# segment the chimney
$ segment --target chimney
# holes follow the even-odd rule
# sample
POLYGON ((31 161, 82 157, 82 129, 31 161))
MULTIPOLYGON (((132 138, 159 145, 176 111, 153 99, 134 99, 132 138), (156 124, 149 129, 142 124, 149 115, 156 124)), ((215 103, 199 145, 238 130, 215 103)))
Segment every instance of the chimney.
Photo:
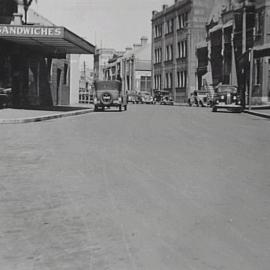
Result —
POLYGON ((141 46, 145 46, 147 44, 148 38, 144 36, 142 37, 141 38, 141 46))
POLYGON ((22 24, 22 19, 23 15, 19 13, 13 13, 13 19, 11 23, 11 24, 16 25, 22 25, 23 23, 22 24))
POLYGON ((168 5, 164 4, 163 6, 162 4, 162 9, 163 11, 168 8, 168 5))
POLYGON ((152 16, 155 16, 158 12, 159 11, 153 10, 152 12, 152 16))

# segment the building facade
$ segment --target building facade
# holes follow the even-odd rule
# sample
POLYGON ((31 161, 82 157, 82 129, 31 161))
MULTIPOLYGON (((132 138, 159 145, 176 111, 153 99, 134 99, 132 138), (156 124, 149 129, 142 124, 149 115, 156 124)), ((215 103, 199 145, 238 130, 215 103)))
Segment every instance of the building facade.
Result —
POLYGON ((106 79, 114 79, 121 78, 122 82, 122 86, 124 90, 128 93, 138 93, 144 91, 152 93, 151 76, 151 45, 146 37, 142 37, 140 43, 136 44, 133 44, 133 48, 127 46, 125 53, 122 55, 111 58, 108 63, 104 69, 104 75, 106 79))
POLYGON ((197 68, 196 45, 206 38, 206 30, 205 25, 213 6, 214 0, 176 0, 172 6, 163 5, 161 12, 153 11, 152 16, 152 82, 154 91, 161 91, 173 97, 176 102, 186 102, 190 92, 198 88, 197 81, 197 68))
POLYGON ((103 71, 107 64, 108 64, 109 60, 123 54, 123 52, 119 52, 114 49, 108 48, 98 48, 100 49, 96 49, 94 56, 94 79, 97 80, 104 80, 104 73, 103 71))
POLYGON ((255 3, 255 30, 254 45, 254 49, 259 51, 263 48, 266 48, 266 52, 262 54, 255 55, 254 67, 253 72, 253 79, 251 95, 252 95, 252 104, 270 104, 270 34, 270 0, 256 0, 255 3))
MULTIPOLYGON (((32 19, 28 11, 28 24, 23 19, 23 15, 17 13, 19 9, 17 5, 17 1, 9 0, 10 1, 0 0, 1 11, 0 21, 0 88, 11 88, 11 102, 14 107, 21 107, 35 105, 47 106, 58 105, 65 105, 70 104, 70 86, 71 71, 70 60, 72 54, 94 54, 94 46, 63 27, 59 27, 52 24, 36 13, 32 13, 32 19), (38 23, 35 22, 38 17, 38 23)), ((79 85, 79 76, 78 78, 78 87, 79 85)))
POLYGON ((270 26, 269 13, 270 1, 238 0, 217 0, 214 8, 207 24, 207 39, 204 45, 197 48, 198 68, 197 67, 199 89, 208 85, 229 84, 238 86, 239 92, 242 96, 243 103, 249 103, 249 93, 251 93, 251 102, 256 105, 269 103, 270 91, 270 78, 269 55, 255 56, 254 62, 250 64, 251 50, 270 47, 269 35, 268 34, 270 26))

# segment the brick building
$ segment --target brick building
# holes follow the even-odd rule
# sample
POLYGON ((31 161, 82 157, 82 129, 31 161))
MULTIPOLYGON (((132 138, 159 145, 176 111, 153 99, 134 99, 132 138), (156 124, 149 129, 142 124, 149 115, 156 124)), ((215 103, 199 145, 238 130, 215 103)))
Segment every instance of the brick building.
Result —
POLYGON ((152 16, 152 82, 154 91, 163 91, 172 96, 176 102, 185 102, 190 92, 198 88, 196 75, 197 68, 196 45, 206 39, 206 30, 205 25, 213 6, 214 0, 176 0, 172 6, 163 5, 161 12, 153 11, 152 16))

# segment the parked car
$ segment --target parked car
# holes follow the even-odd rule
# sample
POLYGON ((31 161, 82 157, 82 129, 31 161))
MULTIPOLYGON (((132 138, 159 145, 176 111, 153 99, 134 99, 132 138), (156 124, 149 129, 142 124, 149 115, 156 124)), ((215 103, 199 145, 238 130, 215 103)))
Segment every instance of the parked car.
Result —
POLYGON ((8 107, 11 101, 11 93, 12 89, 10 88, 0 88, 0 108, 4 108, 8 107))
POLYGON ((174 102, 172 97, 170 96, 163 96, 160 102, 161 105, 174 105, 174 102))
POLYGON ((188 102, 189 106, 193 106, 194 105, 198 107, 201 106, 201 107, 212 106, 213 102, 213 99, 211 95, 208 91, 199 90, 195 90, 195 91, 191 93, 189 99, 188 97, 188 102))
POLYGON ((169 91, 163 90, 154 90, 154 102, 156 103, 160 103, 163 97, 165 96, 169 96, 169 91))
POLYGON ((95 85, 94 96, 94 110, 97 111, 100 109, 104 111, 105 109, 106 108, 117 107, 121 112, 123 107, 125 111, 126 109, 127 111, 127 97, 126 92, 122 91, 121 82, 117 80, 112 80, 108 81, 96 81, 94 85, 95 85))
POLYGON ((154 104, 154 98, 152 97, 150 93, 146 92, 141 92, 141 103, 146 104, 154 104))
POLYGON ((134 93, 130 93, 132 94, 128 94, 128 102, 135 104, 138 104, 139 103, 139 99, 138 94, 134 93))
POLYGON ((238 92, 236 86, 230 85, 220 85, 215 89, 215 93, 214 95, 212 111, 216 113, 218 109, 226 109, 233 112, 241 112, 243 111, 243 107, 241 99, 241 97, 238 92))

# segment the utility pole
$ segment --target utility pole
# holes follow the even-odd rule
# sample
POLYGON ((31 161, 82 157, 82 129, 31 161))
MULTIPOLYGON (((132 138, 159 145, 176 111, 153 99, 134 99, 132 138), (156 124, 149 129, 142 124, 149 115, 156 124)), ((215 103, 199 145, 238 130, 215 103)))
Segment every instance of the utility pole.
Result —
POLYGON ((242 53, 243 55, 246 51, 246 9, 245 0, 243 3, 244 7, 243 5, 243 14, 242 29, 242 53))

